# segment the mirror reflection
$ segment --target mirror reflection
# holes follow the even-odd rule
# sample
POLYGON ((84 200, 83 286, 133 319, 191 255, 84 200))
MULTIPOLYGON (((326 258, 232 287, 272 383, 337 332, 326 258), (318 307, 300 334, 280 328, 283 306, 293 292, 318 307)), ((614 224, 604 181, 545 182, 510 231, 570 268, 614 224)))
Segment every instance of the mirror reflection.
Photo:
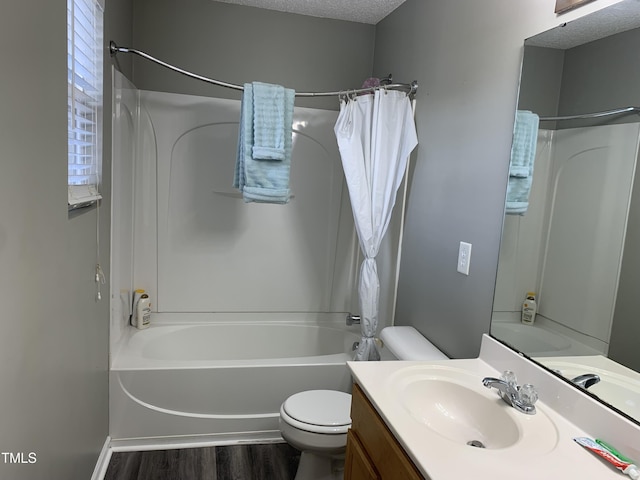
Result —
POLYGON ((640 351, 636 344, 640 334, 640 314, 635 301, 640 291, 640 212, 640 169, 636 168, 640 141, 640 110, 627 107, 640 107, 640 64, 636 55, 640 48, 640 1, 625 0, 593 14, 526 40, 507 200, 490 334, 558 373, 640 422, 640 351), (534 313, 532 323, 522 311, 526 300, 525 314, 534 313), (536 295, 527 301, 528 292, 536 295))

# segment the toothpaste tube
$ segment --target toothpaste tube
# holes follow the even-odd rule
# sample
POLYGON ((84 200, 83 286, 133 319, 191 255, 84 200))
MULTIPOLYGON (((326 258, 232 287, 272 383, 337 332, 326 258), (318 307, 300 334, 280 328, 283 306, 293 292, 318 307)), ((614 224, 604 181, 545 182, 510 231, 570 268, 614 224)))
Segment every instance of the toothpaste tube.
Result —
POLYGON ((623 456, 609 445, 601 440, 594 441, 588 438, 582 437, 575 437, 574 441, 594 453, 606 460, 619 470, 628 475, 631 479, 636 480, 640 479, 640 469, 629 459, 623 456))

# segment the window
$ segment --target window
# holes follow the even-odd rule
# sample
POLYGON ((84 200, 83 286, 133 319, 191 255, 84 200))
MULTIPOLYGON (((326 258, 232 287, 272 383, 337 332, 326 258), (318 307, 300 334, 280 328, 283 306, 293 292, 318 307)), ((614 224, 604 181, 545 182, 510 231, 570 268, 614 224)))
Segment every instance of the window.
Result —
POLYGON ((101 0, 67 0, 68 102, 68 196, 69 210, 93 203, 101 198, 99 191, 101 172, 101 146, 103 70, 102 66, 103 44, 103 10, 101 0))

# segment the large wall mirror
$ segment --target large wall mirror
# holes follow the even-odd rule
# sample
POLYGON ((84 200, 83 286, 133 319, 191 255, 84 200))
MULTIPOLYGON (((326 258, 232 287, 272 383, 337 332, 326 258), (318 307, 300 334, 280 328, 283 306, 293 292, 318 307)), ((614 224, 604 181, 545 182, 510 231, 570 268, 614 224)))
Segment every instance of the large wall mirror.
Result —
POLYGON ((640 423, 640 174, 637 164, 640 140, 640 109, 600 115, 584 115, 640 106, 640 0, 624 0, 602 10, 526 40, 518 106, 519 111, 533 112, 539 117, 529 178, 509 177, 515 186, 510 193, 528 191, 528 198, 507 199, 491 328, 493 336, 548 368, 640 423), (521 323, 521 309, 526 293, 536 292, 537 314, 533 325, 521 323))

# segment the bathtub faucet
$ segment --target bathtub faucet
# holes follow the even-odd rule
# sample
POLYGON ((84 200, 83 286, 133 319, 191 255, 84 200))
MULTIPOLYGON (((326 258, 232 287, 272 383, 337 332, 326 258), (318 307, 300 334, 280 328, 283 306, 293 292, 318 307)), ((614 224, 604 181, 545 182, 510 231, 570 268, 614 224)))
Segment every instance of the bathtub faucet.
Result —
POLYGON ((586 389, 597 383, 601 380, 599 376, 595 374, 587 373, 589 374, 583 374, 571 379, 571 382, 585 389, 586 389))
POLYGON ((354 324, 360 324, 361 319, 360 315, 356 315, 349 313, 348 313, 346 317, 346 323, 349 327, 350 326, 354 324))

